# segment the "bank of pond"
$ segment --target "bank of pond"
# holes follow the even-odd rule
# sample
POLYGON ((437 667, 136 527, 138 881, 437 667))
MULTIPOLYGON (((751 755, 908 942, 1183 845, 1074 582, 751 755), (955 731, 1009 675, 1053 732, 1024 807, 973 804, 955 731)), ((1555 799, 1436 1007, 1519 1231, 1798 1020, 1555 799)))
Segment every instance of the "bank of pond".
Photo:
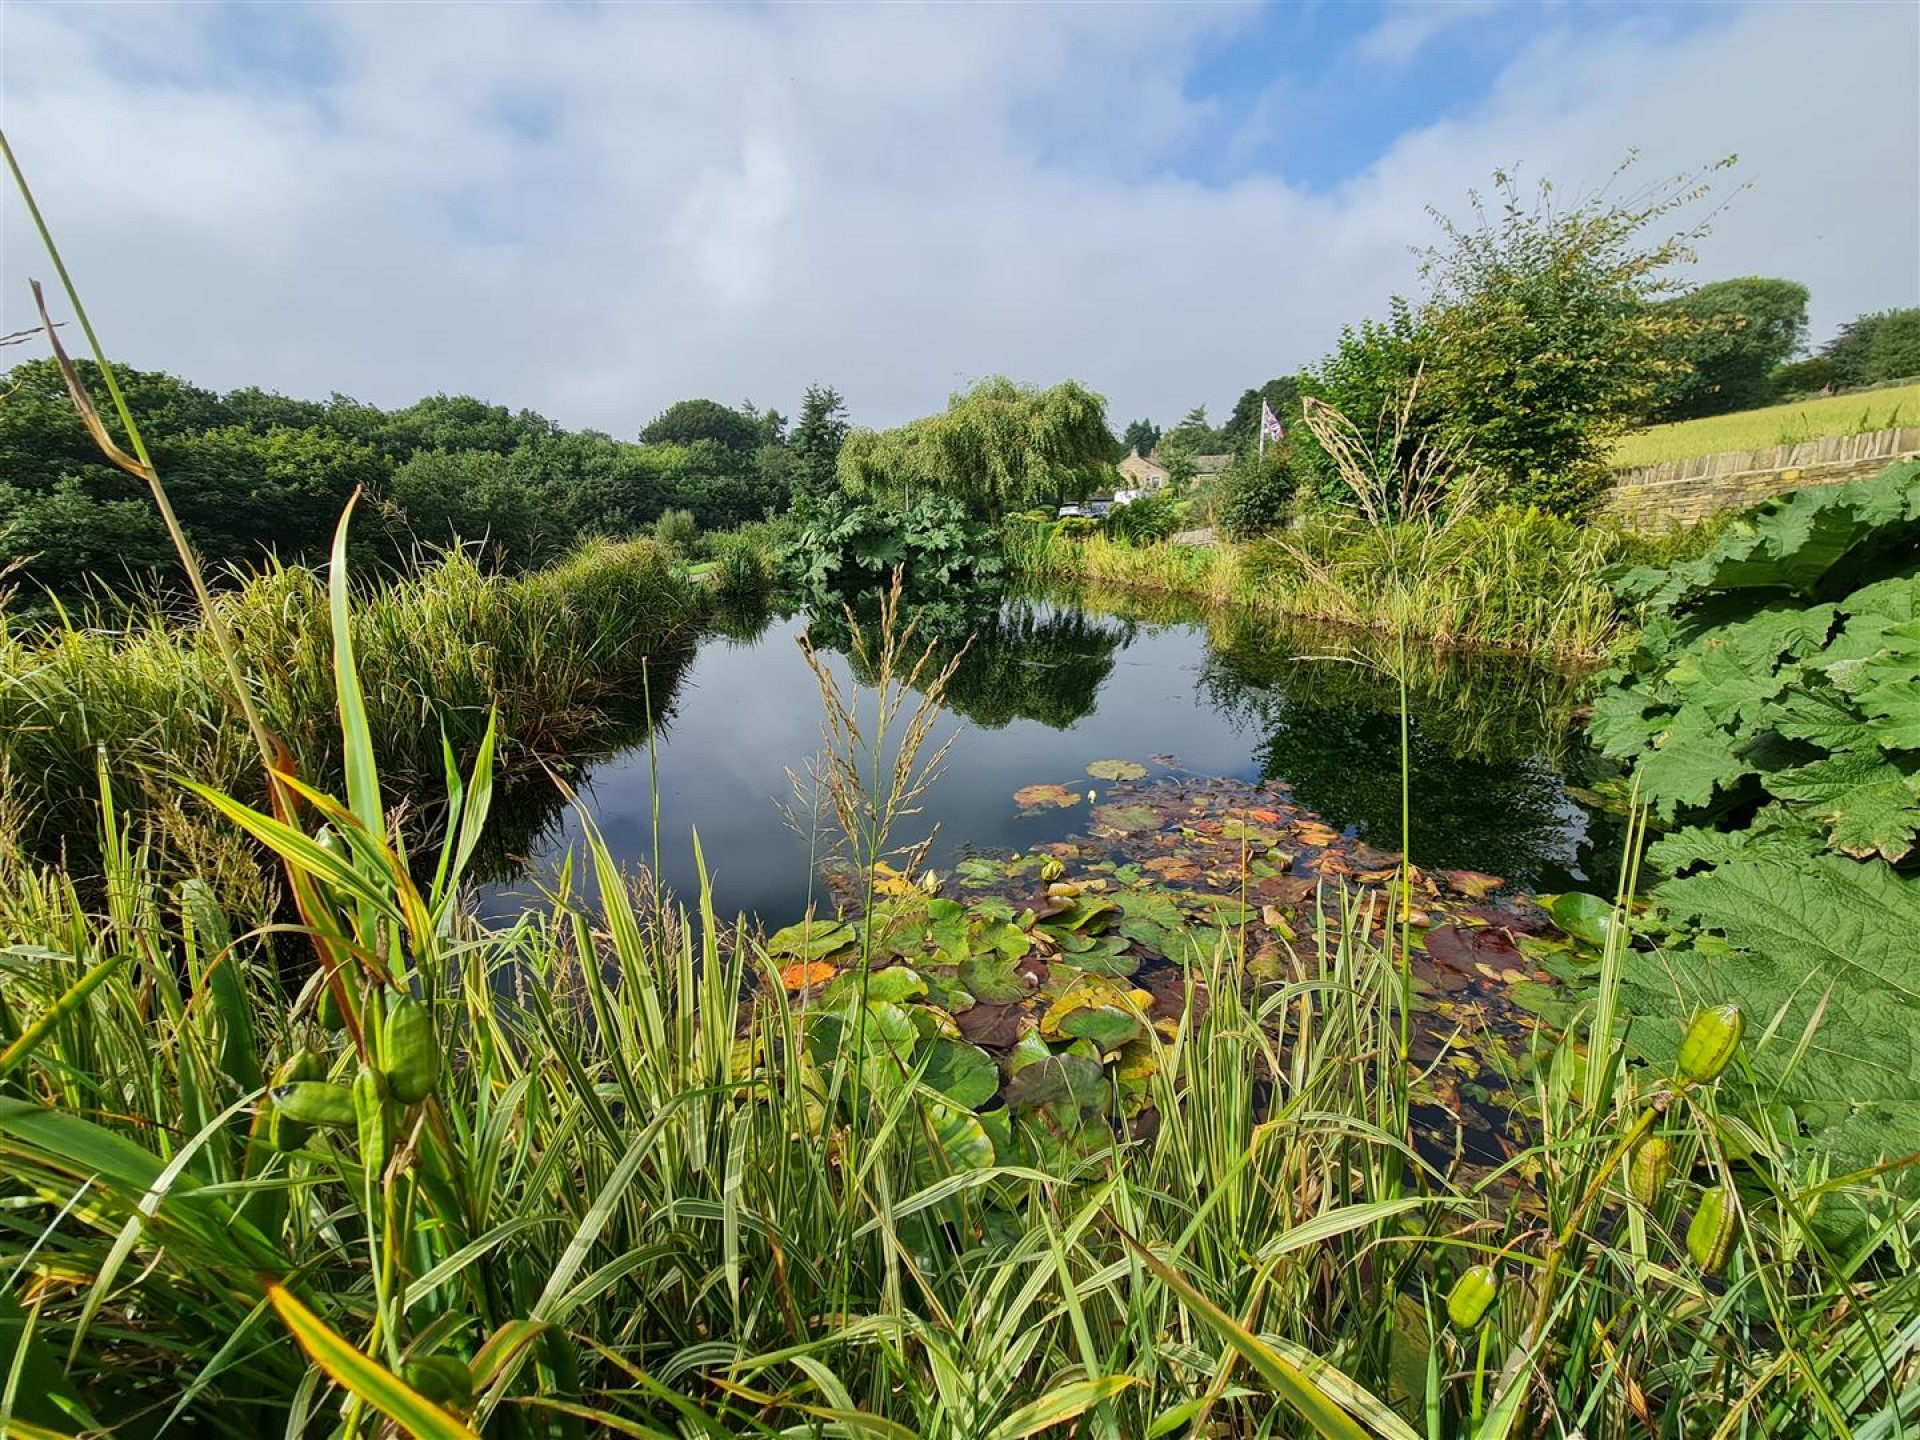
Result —
POLYGON ((1012 586, 948 626, 723 603, 645 544, 506 583, 449 562, 357 602, 345 670, 315 577, 274 570, 224 598, 262 709, 314 788, 269 794, 226 718, 213 656, 179 628, 7 636, 0 704, 0 1156, 5 1156, 0 1416, 27 1434, 980 1435, 1666 1436, 1900 1434, 1920 1423, 1920 1203, 1912 1186, 1914 957, 1875 926, 1913 905, 1905 665, 1919 608, 1920 480, 1910 471, 1771 506, 1691 559, 1622 580, 1646 627, 1614 671, 1592 674, 1130 587, 1012 586), (1816 876, 1830 911, 1815 913, 1792 877, 1816 876))

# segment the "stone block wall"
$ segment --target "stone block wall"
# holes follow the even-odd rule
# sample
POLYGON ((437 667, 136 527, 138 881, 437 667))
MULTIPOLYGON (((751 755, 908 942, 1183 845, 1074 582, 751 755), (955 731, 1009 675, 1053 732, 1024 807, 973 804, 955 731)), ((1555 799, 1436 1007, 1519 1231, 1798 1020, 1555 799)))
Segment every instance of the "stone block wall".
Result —
POLYGON ((1777 494, 1807 486, 1833 484, 1878 472, 1892 461, 1920 454, 1920 427, 1903 427, 1859 435, 1834 437, 1753 451, 1732 452, 1675 461, 1619 472, 1599 508, 1637 530, 1657 531, 1695 522, 1721 510, 1746 507, 1777 494))

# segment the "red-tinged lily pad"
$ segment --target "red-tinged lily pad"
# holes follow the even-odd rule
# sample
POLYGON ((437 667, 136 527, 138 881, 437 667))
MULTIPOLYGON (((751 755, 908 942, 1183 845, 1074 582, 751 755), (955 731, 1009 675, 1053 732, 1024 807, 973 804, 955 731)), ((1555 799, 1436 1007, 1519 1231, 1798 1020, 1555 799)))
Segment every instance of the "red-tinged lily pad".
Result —
POLYGON ((1443 925, 1428 931, 1425 937, 1426 952, 1435 962, 1447 965, 1466 973, 1483 973, 1479 967, 1488 965, 1501 969, 1520 959, 1520 951, 1509 933, 1502 928, 1443 925))
POLYGON ((1050 807, 1069 808, 1079 803, 1081 797, 1080 792, 1059 784, 1033 784, 1021 788, 1014 793, 1014 799, 1021 807, 1030 809, 1050 807))
POLYGON ((1027 1021, 1027 1012, 1019 1005, 980 1003, 955 1017, 956 1022, 963 1035, 974 1044, 997 1050, 1010 1049, 1019 1040, 1023 1026, 1027 1021))

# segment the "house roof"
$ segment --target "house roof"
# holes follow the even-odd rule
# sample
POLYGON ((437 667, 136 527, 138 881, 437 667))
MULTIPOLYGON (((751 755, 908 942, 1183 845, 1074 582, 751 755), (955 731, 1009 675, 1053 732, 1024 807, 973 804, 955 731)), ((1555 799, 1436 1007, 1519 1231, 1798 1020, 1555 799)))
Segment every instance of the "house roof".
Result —
POLYGON ((1218 454, 1214 455, 1203 455, 1194 457, 1195 471, 1199 474, 1211 474, 1220 473, 1230 466, 1233 458, 1231 454, 1218 454))

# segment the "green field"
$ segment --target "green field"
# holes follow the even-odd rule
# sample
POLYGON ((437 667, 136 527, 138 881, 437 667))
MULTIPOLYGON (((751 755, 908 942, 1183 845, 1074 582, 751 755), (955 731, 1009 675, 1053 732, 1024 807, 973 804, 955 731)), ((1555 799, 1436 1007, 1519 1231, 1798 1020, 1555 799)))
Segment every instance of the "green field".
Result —
POLYGON ((1771 407, 1652 427, 1625 437, 1615 451, 1614 466, 1621 469, 1730 451, 1751 450, 1831 436, 1859 434, 1901 425, 1920 425, 1920 381, 1900 386, 1851 394, 1812 398, 1771 407))

